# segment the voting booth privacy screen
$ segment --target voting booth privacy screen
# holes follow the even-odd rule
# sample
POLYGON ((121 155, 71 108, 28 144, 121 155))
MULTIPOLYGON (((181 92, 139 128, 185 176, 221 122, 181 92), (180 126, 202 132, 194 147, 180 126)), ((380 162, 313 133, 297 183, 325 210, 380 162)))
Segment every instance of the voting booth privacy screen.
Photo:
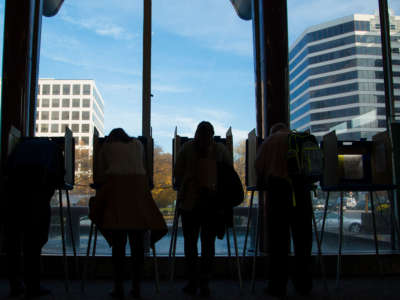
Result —
POLYGON ((324 136, 321 146, 324 154, 324 169, 323 178, 321 184, 323 187, 342 186, 357 186, 377 184, 392 184, 392 162, 390 141, 387 132, 383 132, 379 133, 373 137, 372 141, 363 140, 357 141, 338 141, 334 131, 324 136))
MULTIPOLYGON (((174 172, 175 165, 178 153, 179 153, 183 146, 186 142, 194 140, 194 138, 183 137, 178 135, 177 131, 177 127, 176 126, 174 133, 174 137, 172 143, 172 150, 173 148, 172 159, 173 164, 172 167, 172 180, 173 188, 176 189, 176 185, 175 181, 174 172)), ((233 166, 233 139, 231 126, 226 133, 226 137, 224 138, 219 137, 221 136, 214 136, 214 142, 224 144, 227 148, 230 154, 230 156, 233 166)))

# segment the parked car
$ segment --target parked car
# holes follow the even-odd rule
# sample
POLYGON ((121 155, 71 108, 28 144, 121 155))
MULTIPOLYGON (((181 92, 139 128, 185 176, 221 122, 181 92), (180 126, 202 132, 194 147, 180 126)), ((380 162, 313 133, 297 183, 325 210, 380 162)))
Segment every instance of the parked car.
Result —
MULTIPOLYGON (((343 230, 346 232, 357 233, 361 232, 361 219, 358 218, 348 217, 344 215, 343 218, 343 230)), ((335 212, 328 212, 326 217, 325 226, 325 231, 339 231, 339 215, 335 212)), ((323 213, 321 212, 317 214, 315 214, 315 216, 318 230, 322 228, 323 217, 323 213)))

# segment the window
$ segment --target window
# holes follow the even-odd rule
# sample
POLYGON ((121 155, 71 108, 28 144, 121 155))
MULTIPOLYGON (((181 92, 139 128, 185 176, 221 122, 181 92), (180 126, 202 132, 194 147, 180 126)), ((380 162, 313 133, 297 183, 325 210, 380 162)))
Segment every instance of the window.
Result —
POLYGON ((90 99, 83 99, 82 102, 82 107, 89 108, 90 106, 90 99))
POLYGON ((56 108, 60 107, 60 99, 52 99, 52 107, 56 108))
POLYGON ((40 107, 40 98, 37 98, 37 105, 35 106, 40 107))
POLYGON ((89 145, 89 137, 81 137, 81 144, 87 146, 85 145, 89 145))
POLYGON ((62 114, 62 120, 69 120, 69 115, 70 115, 69 111, 63 111, 62 114))
POLYGON ((89 124, 82 124, 82 133, 88 133, 89 132, 89 128, 90 128, 89 124))
POLYGON ((70 95, 70 91, 71 87, 69 84, 64 84, 63 87, 63 95, 70 95))
POLYGON ((88 111, 83 111, 82 114, 82 120, 90 120, 90 112, 88 111))
POLYGON ((52 94, 55 95, 60 95, 60 85, 58 84, 54 84, 53 87, 52 94))
POLYGON ((48 84, 43 84, 42 90, 42 94, 45 95, 50 95, 50 85, 48 84))
POLYGON ((70 99, 62 99, 62 107, 66 108, 69 107, 70 107, 70 99))
POLYGON ((59 131, 59 124, 51 124, 51 133, 58 133, 59 131))
POLYGON ((47 111, 42 111, 41 114, 41 120, 49 120, 49 112, 47 111))
POLYGON ((52 111, 51 114, 51 120, 59 120, 59 111, 52 111))
POLYGON ((73 87, 73 95, 80 95, 81 91, 80 93, 80 87, 82 87, 78 84, 74 84, 73 87))
POLYGON ((41 124, 41 133, 48 133, 49 128, 48 124, 41 124))
POLYGON ((73 99, 72 102, 72 107, 80 107, 80 99, 73 99))
POLYGON ((71 129, 73 132, 74 133, 79 133, 79 124, 72 124, 71 129))
POLYGON ((50 105, 50 100, 48 99, 42 99, 42 107, 48 108, 50 105))
POLYGON ((61 127, 61 133, 65 133, 67 127, 68 128, 69 127, 68 124, 62 124, 61 127))
POLYGON ((88 84, 84 84, 83 87, 83 95, 90 95, 91 89, 90 85, 88 84))
MULTIPOLYGON (((40 91, 41 85, 40 84, 38 85, 37 94, 40 95, 40 91)), ((36 131, 37 131, 37 130, 36 129, 36 131)))
POLYGON ((79 120, 80 118, 80 112, 78 111, 73 111, 72 114, 72 120, 79 120))

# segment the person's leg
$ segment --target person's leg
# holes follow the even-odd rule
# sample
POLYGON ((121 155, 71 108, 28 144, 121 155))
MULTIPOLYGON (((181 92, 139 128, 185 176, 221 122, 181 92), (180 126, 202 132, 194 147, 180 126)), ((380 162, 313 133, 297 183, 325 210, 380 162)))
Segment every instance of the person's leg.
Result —
POLYGON ((209 296, 210 292, 208 285, 212 272, 214 256, 215 256, 215 248, 216 232, 215 223, 210 220, 214 220, 215 216, 204 214, 199 216, 201 219, 201 236, 200 234, 201 242, 201 254, 200 277, 200 292, 202 296, 209 296))
POLYGON ((269 269, 270 278, 267 290, 267 293, 274 295, 282 295, 286 294, 286 290, 288 278, 288 255, 290 238, 289 227, 289 206, 291 199, 291 191, 289 183, 282 179, 276 178, 271 180, 266 201, 267 201, 266 220, 267 226, 268 242, 269 256, 270 260, 269 269))
POLYGON ((123 295, 123 286, 124 270, 125 248, 127 239, 127 235, 126 231, 120 230, 113 230, 111 234, 112 242, 112 259, 114 270, 114 288, 112 292, 111 291, 112 296, 119 297, 123 295))
POLYGON ((132 289, 131 293, 134 298, 140 298, 140 282, 142 278, 143 273, 144 259, 144 239, 145 231, 139 230, 129 231, 128 233, 130 246, 131 250, 132 264, 132 289))
POLYGON ((310 191, 304 188, 304 185, 299 184, 295 186, 297 204, 293 214, 291 226, 295 253, 295 266, 293 276, 293 283, 297 291, 302 294, 307 294, 311 291, 312 287, 311 261, 312 241, 312 208, 311 204, 310 191))
POLYGON ((195 293, 197 288, 197 266, 198 254, 197 243, 199 236, 200 227, 200 223, 198 219, 196 214, 192 212, 183 211, 181 215, 182 217, 182 225, 184 240, 185 267, 187 276, 189 281, 187 287, 186 285, 183 292, 191 293, 195 293))

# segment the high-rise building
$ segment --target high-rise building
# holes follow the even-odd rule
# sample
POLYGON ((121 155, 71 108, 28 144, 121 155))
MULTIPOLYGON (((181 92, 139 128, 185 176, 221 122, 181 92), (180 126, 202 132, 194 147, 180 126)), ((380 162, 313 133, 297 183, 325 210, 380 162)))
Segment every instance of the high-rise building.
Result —
POLYGON ((92 139, 95 126, 102 137, 104 134, 104 101, 100 93, 97 88, 94 80, 85 80, 39 79, 37 102, 36 129, 36 136, 64 136, 65 128, 69 127, 73 132, 77 146, 92 149, 92 139))
MULTIPOLYGON (((290 47, 289 58, 290 82, 290 112, 291 128, 299 130, 310 130, 317 138, 335 129, 339 139, 356 140, 363 138, 369 139, 378 132, 385 130, 385 101, 381 47, 380 23, 378 15, 366 15, 356 14, 307 28, 290 47)), ((400 113, 400 17, 390 13, 390 26, 394 83, 394 89, 396 113, 400 113)))

